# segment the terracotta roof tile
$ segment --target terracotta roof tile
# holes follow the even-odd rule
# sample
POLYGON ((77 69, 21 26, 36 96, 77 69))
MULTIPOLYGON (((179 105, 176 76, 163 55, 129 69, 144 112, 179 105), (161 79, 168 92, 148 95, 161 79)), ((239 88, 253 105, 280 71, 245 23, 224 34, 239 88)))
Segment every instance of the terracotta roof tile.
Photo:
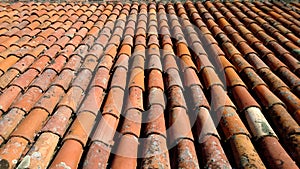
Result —
POLYGON ((251 165, 260 168, 298 168, 300 155, 298 150, 299 140, 300 105, 299 54, 299 14, 300 8, 298 3, 268 2, 195 2, 188 1, 183 3, 141 2, 123 3, 119 2, 97 3, 60 3, 46 2, 0 3, 0 146, 0 166, 7 168, 23 167, 36 168, 125 168, 172 168, 246 168, 251 165))

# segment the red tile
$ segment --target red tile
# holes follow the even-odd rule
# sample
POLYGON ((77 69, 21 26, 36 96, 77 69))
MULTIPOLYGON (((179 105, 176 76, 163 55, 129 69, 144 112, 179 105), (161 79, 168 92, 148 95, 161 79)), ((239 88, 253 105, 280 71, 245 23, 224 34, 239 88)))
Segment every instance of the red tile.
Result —
MULTIPOLYGON (((178 70, 178 68, 175 57, 176 57, 175 55, 167 54, 168 55, 164 55, 164 63, 163 67, 165 72, 166 72, 170 69, 174 69, 178 70)), ((165 51, 164 51, 164 52, 168 53, 165 51)))
POLYGON ((269 108, 274 105, 276 104, 280 104, 284 105, 282 101, 277 97, 264 85, 258 85, 258 86, 254 88, 254 90, 256 94, 260 100, 263 105, 267 108, 269 108))
POLYGON ((42 91, 43 92, 40 88, 35 87, 31 87, 15 102, 12 106, 20 109, 28 113, 34 105, 39 99, 42 95, 42 91))
POLYGON ((147 69, 156 69, 162 71, 162 65, 160 59, 160 57, 156 55, 151 55, 148 61, 148 65, 147 69))
POLYGON ((37 71, 34 69, 29 69, 18 78, 14 80, 11 84, 11 85, 20 87, 23 90, 25 90, 29 85, 36 77, 38 75, 38 71, 37 71))
POLYGON ((176 86, 182 88, 183 90, 183 87, 179 73, 176 69, 168 69, 166 72, 166 86, 169 90, 172 87, 176 86))
POLYGON ((211 167, 230 168, 232 167, 229 162, 223 150, 220 142, 218 138, 214 136, 206 136, 200 144, 201 148, 202 159, 204 166, 211 167))
POLYGON ((34 62, 30 67, 30 68, 35 69, 40 72, 42 72, 47 65, 49 64, 50 58, 47 56, 45 55, 41 57, 34 62))
POLYGON ((52 86, 58 86, 65 90, 67 90, 69 87, 70 82, 71 82, 75 73, 72 71, 68 69, 64 69, 61 73, 54 81, 52 84, 52 86))
POLYGON ((137 137, 137 139, 140 135, 141 126, 142 120, 142 112, 138 110, 134 109, 130 109, 128 110, 127 110, 123 116, 124 116, 124 120, 122 126, 120 130, 120 133, 124 135, 129 134, 131 134, 137 137))
POLYGON ((170 88, 169 87, 167 96, 168 98, 170 108, 178 107, 187 108, 186 102, 184 97, 183 92, 181 88, 177 86, 174 86, 170 88))
POLYGON ((184 73, 185 85, 185 86, 190 87, 194 85, 198 85, 202 87, 202 84, 201 84, 196 72, 194 71, 196 70, 190 69, 186 69, 184 73))
POLYGON ((50 85, 51 83, 57 75, 55 71, 51 69, 48 69, 46 70, 37 78, 35 80, 30 86, 32 87, 33 86, 37 87, 43 90, 44 91, 46 91, 50 85))
POLYGON ((45 110, 50 114, 52 113, 55 107, 61 98, 64 93, 63 89, 61 87, 55 86, 51 86, 47 91, 40 99, 35 105, 34 107, 39 108, 41 108, 45 110))
POLYGON ((102 88, 94 87, 92 88, 91 88, 83 102, 82 101, 81 107, 79 111, 88 111, 96 115, 97 115, 98 112, 101 106, 103 100, 104 94, 104 92, 102 88))
POLYGON ((72 83, 72 87, 78 87, 82 89, 83 91, 87 88, 92 77, 92 73, 86 69, 84 69, 82 70, 78 73, 76 77, 72 83))
POLYGON ((53 115, 52 115, 43 128, 42 131, 47 132, 51 132, 55 134, 56 134, 62 138, 69 124, 69 120, 71 116, 72 112, 73 111, 69 108, 64 106, 60 106, 62 107, 59 107, 53 115))
POLYGON ((108 160, 110 155, 111 147, 101 142, 96 141, 91 144, 83 164, 83 169, 94 168, 106 168, 107 166, 108 160))
POLYGON ((142 159, 141 166, 143 168, 157 168, 158 166, 164 168, 170 168, 169 153, 168 154, 166 139, 159 135, 153 134, 149 136, 148 136, 143 146, 143 156, 144 158, 142 159))
POLYGON ((181 168, 199 168, 199 164, 196 153, 194 145, 192 141, 188 139, 180 139, 176 147, 176 159, 173 159, 176 164, 177 165, 173 167, 179 166, 177 167, 181 168))
POLYGON ((284 168, 286 167, 289 168, 297 168, 296 164, 295 163, 285 151, 276 138, 272 137, 264 137, 259 143, 259 147, 261 148, 260 152, 261 150, 266 156, 262 157, 269 163, 267 163, 268 167, 275 167, 280 166, 284 168), (276 149, 276 151, 273 150, 276 149), (277 160, 280 159, 279 161, 277 160))

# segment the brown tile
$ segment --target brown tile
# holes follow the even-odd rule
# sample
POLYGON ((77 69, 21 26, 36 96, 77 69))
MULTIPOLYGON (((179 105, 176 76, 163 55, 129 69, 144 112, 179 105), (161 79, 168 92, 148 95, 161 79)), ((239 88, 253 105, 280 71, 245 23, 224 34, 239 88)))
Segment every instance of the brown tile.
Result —
POLYGON ((299 161, 299 146, 298 148, 297 144, 298 146, 300 141, 299 134, 294 134, 295 135, 291 135, 289 138, 290 145, 289 147, 291 156, 292 156, 295 161, 299 161))
POLYGON ((299 126, 297 123, 287 111, 282 105, 278 104, 277 104, 268 109, 268 113, 270 113, 271 121, 273 122, 274 126, 274 127, 278 132, 280 134, 284 136, 294 134, 292 133, 297 133, 299 130, 299 126))
POLYGON ((269 167, 277 167, 279 166, 285 168, 297 168, 295 161, 293 161, 287 153, 279 143, 277 139, 273 137, 264 137, 259 143, 260 151, 264 154, 265 154, 262 158, 266 160, 267 162, 266 166, 267 165, 269 167))
POLYGON ((253 166, 260 168, 266 168, 256 151, 252 144, 250 139, 245 135, 236 135, 230 139, 230 143, 235 161, 236 165, 237 166, 241 166, 239 167, 245 168, 250 165, 253 166), (243 158, 247 158, 249 160, 243 160, 243 158))

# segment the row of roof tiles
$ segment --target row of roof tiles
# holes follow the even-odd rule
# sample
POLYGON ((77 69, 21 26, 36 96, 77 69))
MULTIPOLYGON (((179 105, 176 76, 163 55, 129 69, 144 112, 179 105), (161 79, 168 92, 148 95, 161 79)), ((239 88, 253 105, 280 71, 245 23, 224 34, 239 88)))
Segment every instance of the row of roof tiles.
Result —
POLYGON ((218 2, 189 2, 181 3, 120 4, 122 3, 80 4, 32 3, 1 4, 0 67, 0 115, 0 151, 1 167, 8 168, 22 167, 27 168, 121 168, 125 166, 129 168, 212 168, 298 168, 300 139, 299 134, 300 110, 299 89, 299 4, 293 3, 284 6, 280 3, 218 2))

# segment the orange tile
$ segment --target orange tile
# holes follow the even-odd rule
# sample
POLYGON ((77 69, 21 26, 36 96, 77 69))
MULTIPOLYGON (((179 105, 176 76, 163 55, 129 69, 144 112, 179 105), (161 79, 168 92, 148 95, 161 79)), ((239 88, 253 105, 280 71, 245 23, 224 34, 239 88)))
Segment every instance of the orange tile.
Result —
POLYGON ((82 146, 79 142, 75 140, 69 139, 70 140, 66 140, 63 144, 57 155, 56 155, 49 168, 59 168, 68 167, 77 168, 83 151, 82 146))
POLYGON ((74 121, 71 126, 68 132, 64 138, 65 142, 65 143, 69 140, 75 140, 84 146, 86 145, 87 141, 95 121, 96 116, 93 114, 89 112, 82 112, 80 113, 79 113, 74 121))
POLYGON ((133 169, 137 167, 137 163, 138 147, 138 143, 137 138, 132 135, 125 135, 120 138, 119 143, 117 148, 116 153, 112 161, 111 169, 116 169, 124 167, 124 165, 129 169, 133 169))
POLYGON ((23 152, 28 144, 28 142, 26 139, 19 137, 11 137, 8 141, 0 150, 1 164, 7 168, 11 169, 16 167, 16 165, 18 162, 23 152))

